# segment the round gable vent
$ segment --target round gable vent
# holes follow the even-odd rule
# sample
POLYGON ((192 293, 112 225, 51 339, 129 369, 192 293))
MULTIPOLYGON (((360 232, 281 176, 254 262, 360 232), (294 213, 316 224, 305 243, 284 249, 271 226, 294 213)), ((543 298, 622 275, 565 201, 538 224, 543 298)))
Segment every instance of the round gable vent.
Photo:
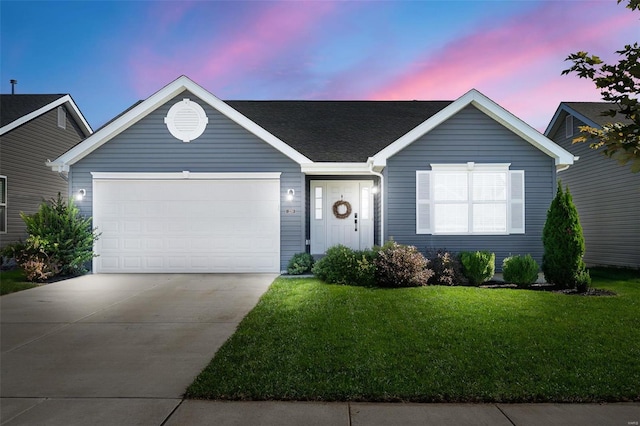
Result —
POLYGON ((205 130, 208 119, 203 108, 198 104, 187 99, 183 100, 173 105, 168 112, 164 120, 170 133, 176 138, 185 142, 189 142, 198 138, 205 130))

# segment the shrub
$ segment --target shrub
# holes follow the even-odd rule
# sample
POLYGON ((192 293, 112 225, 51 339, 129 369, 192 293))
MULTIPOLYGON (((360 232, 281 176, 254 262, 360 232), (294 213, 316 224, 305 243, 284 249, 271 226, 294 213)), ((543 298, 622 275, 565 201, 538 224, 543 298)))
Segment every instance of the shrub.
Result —
POLYGON ((477 286, 489 280, 494 275, 495 269, 495 254, 485 251, 478 251, 474 252, 460 252, 460 259, 463 266, 463 273, 472 285, 477 286))
POLYGON ((25 223, 29 236, 23 246, 18 245, 14 246, 14 256, 17 262, 27 272, 27 279, 34 280, 43 280, 59 275, 77 275, 86 272, 84 265, 94 257, 93 250, 93 245, 99 236, 91 227, 91 218, 84 218, 80 216, 79 211, 71 199, 67 203, 59 193, 57 198, 41 204, 38 211, 30 216, 21 212, 21 217, 25 223))
POLYGON ((429 279, 433 275, 433 271, 428 268, 428 260, 413 246, 400 245, 394 242, 389 242, 378 251, 378 255, 375 259, 375 275, 377 284, 384 287, 411 287, 427 285, 429 279))
POLYGON ((288 263, 287 272, 292 275, 298 275, 306 273, 311 271, 314 263, 314 259, 312 255, 308 253, 296 253, 291 259, 288 263))
POLYGON ((428 253, 427 258, 429 262, 429 267, 433 270, 434 274, 428 281, 429 284, 436 284, 453 286, 454 285, 463 285, 467 284, 467 280, 462 271, 462 266, 458 257, 455 255, 443 249, 438 249, 436 250, 430 250, 428 253))
POLYGON ((590 277, 583 260, 585 249, 585 244, 577 210, 573 202, 568 186, 564 192, 559 180, 557 193, 548 210, 542 238, 544 249, 542 268, 546 281, 556 285, 561 288, 579 288, 584 292, 590 284, 590 277))
POLYGON ((343 245, 337 245, 329 248, 324 257, 317 261, 312 268, 313 274, 327 283, 368 286, 374 285, 375 281, 375 268, 374 259, 377 253, 373 250, 355 251, 343 245))
POLYGON ((539 264, 528 254, 524 256, 511 256, 504 259, 502 268, 504 280, 507 282, 516 284, 520 287, 527 287, 536 282, 538 278, 539 264))

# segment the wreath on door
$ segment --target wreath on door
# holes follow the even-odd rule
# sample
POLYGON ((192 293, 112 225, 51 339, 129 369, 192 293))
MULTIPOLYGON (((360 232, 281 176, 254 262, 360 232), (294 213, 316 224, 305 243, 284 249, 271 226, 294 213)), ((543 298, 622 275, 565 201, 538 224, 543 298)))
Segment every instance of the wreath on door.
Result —
POLYGON ((348 218, 351 214, 352 210, 352 208, 349 202, 344 200, 339 200, 334 203, 332 208, 334 216, 339 219, 344 219, 348 218), (341 207, 344 206, 346 210, 344 213, 340 213, 340 207, 341 207))

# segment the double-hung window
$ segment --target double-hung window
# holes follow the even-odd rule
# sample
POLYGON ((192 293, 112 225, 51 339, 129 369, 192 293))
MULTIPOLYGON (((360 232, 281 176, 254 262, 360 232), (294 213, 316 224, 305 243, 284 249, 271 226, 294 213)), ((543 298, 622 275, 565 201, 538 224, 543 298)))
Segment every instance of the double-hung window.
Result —
POLYGON ((524 170, 509 170, 509 164, 485 164, 468 163, 464 164, 431 164, 431 171, 416 171, 416 233, 421 234, 443 234, 460 235, 475 234, 496 235, 518 233, 524 233, 524 170))
POLYGON ((0 233, 6 233, 7 231, 7 176, 0 176, 0 233))

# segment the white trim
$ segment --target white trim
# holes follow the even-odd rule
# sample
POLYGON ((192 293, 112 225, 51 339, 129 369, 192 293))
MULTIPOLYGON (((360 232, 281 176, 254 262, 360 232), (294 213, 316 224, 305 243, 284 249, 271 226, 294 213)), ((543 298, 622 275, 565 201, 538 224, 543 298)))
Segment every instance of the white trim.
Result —
POLYGON ((502 235, 521 234, 525 233, 525 201, 524 170, 509 170, 510 163, 479 163, 470 162, 454 164, 431 164, 431 170, 416 170, 416 234, 441 235, 502 235), (484 202, 473 199, 472 194, 473 189, 472 184, 473 176, 482 174, 486 172, 497 172, 506 174, 506 198, 504 202, 506 210, 505 225, 505 232, 492 231, 474 232, 473 227, 473 206, 479 204, 496 204, 489 202, 484 202), (435 186, 434 173, 446 173, 455 172, 466 174, 468 180, 467 199, 456 202, 448 202, 469 206, 467 219, 469 229, 465 232, 456 231, 444 232, 436 230, 436 213, 435 186), (512 177, 514 173, 522 176, 521 199, 512 199, 512 177), (522 228, 513 228, 512 209, 515 203, 522 204, 522 228), (422 191, 420 186, 421 176, 427 179, 422 179, 428 187, 427 198, 421 198, 422 191), (421 209, 427 209, 429 219, 427 224, 420 221, 420 215, 421 209))
POLYGON ((554 159, 557 168, 566 167, 574 162, 573 155, 488 98, 477 90, 473 89, 419 125, 373 156, 374 166, 385 167, 387 159, 393 156, 424 135, 469 105, 472 105, 554 159))
POLYGON ((311 163, 312 161, 260 126, 185 76, 181 76, 95 133, 53 161, 46 164, 55 171, 61 171, 68 170, 69 166, 74 164, 158 108, 184 91, 188 91, 195 96, 212 107, 290 158, 300 164, 311 163))
POLYGON ((301 164, 301 171, 307 175, 339 175, 343 176, 350 175, 372 175, 372 169, 370 164, 366 162, 365 163, 331 162, 324 162, 320 163, 301 164))
POLYGON ((182 172, 157 173, 101 172, 90 172, 94 180, 184 180, 188 179, 195 180, 257 180, 280 179, 281 172, 267 173, 194 173, 187 171, 182 172))
POLYGON ((57 107, 67 103, 74 118, 78 123, 85 136, 92 135, 93 131, 88 123, 73 100, 70 95, 63 95, 58 99, 28 114, 23 116, 0 128, 0 136, 43 114, 52 110, 57 107))

